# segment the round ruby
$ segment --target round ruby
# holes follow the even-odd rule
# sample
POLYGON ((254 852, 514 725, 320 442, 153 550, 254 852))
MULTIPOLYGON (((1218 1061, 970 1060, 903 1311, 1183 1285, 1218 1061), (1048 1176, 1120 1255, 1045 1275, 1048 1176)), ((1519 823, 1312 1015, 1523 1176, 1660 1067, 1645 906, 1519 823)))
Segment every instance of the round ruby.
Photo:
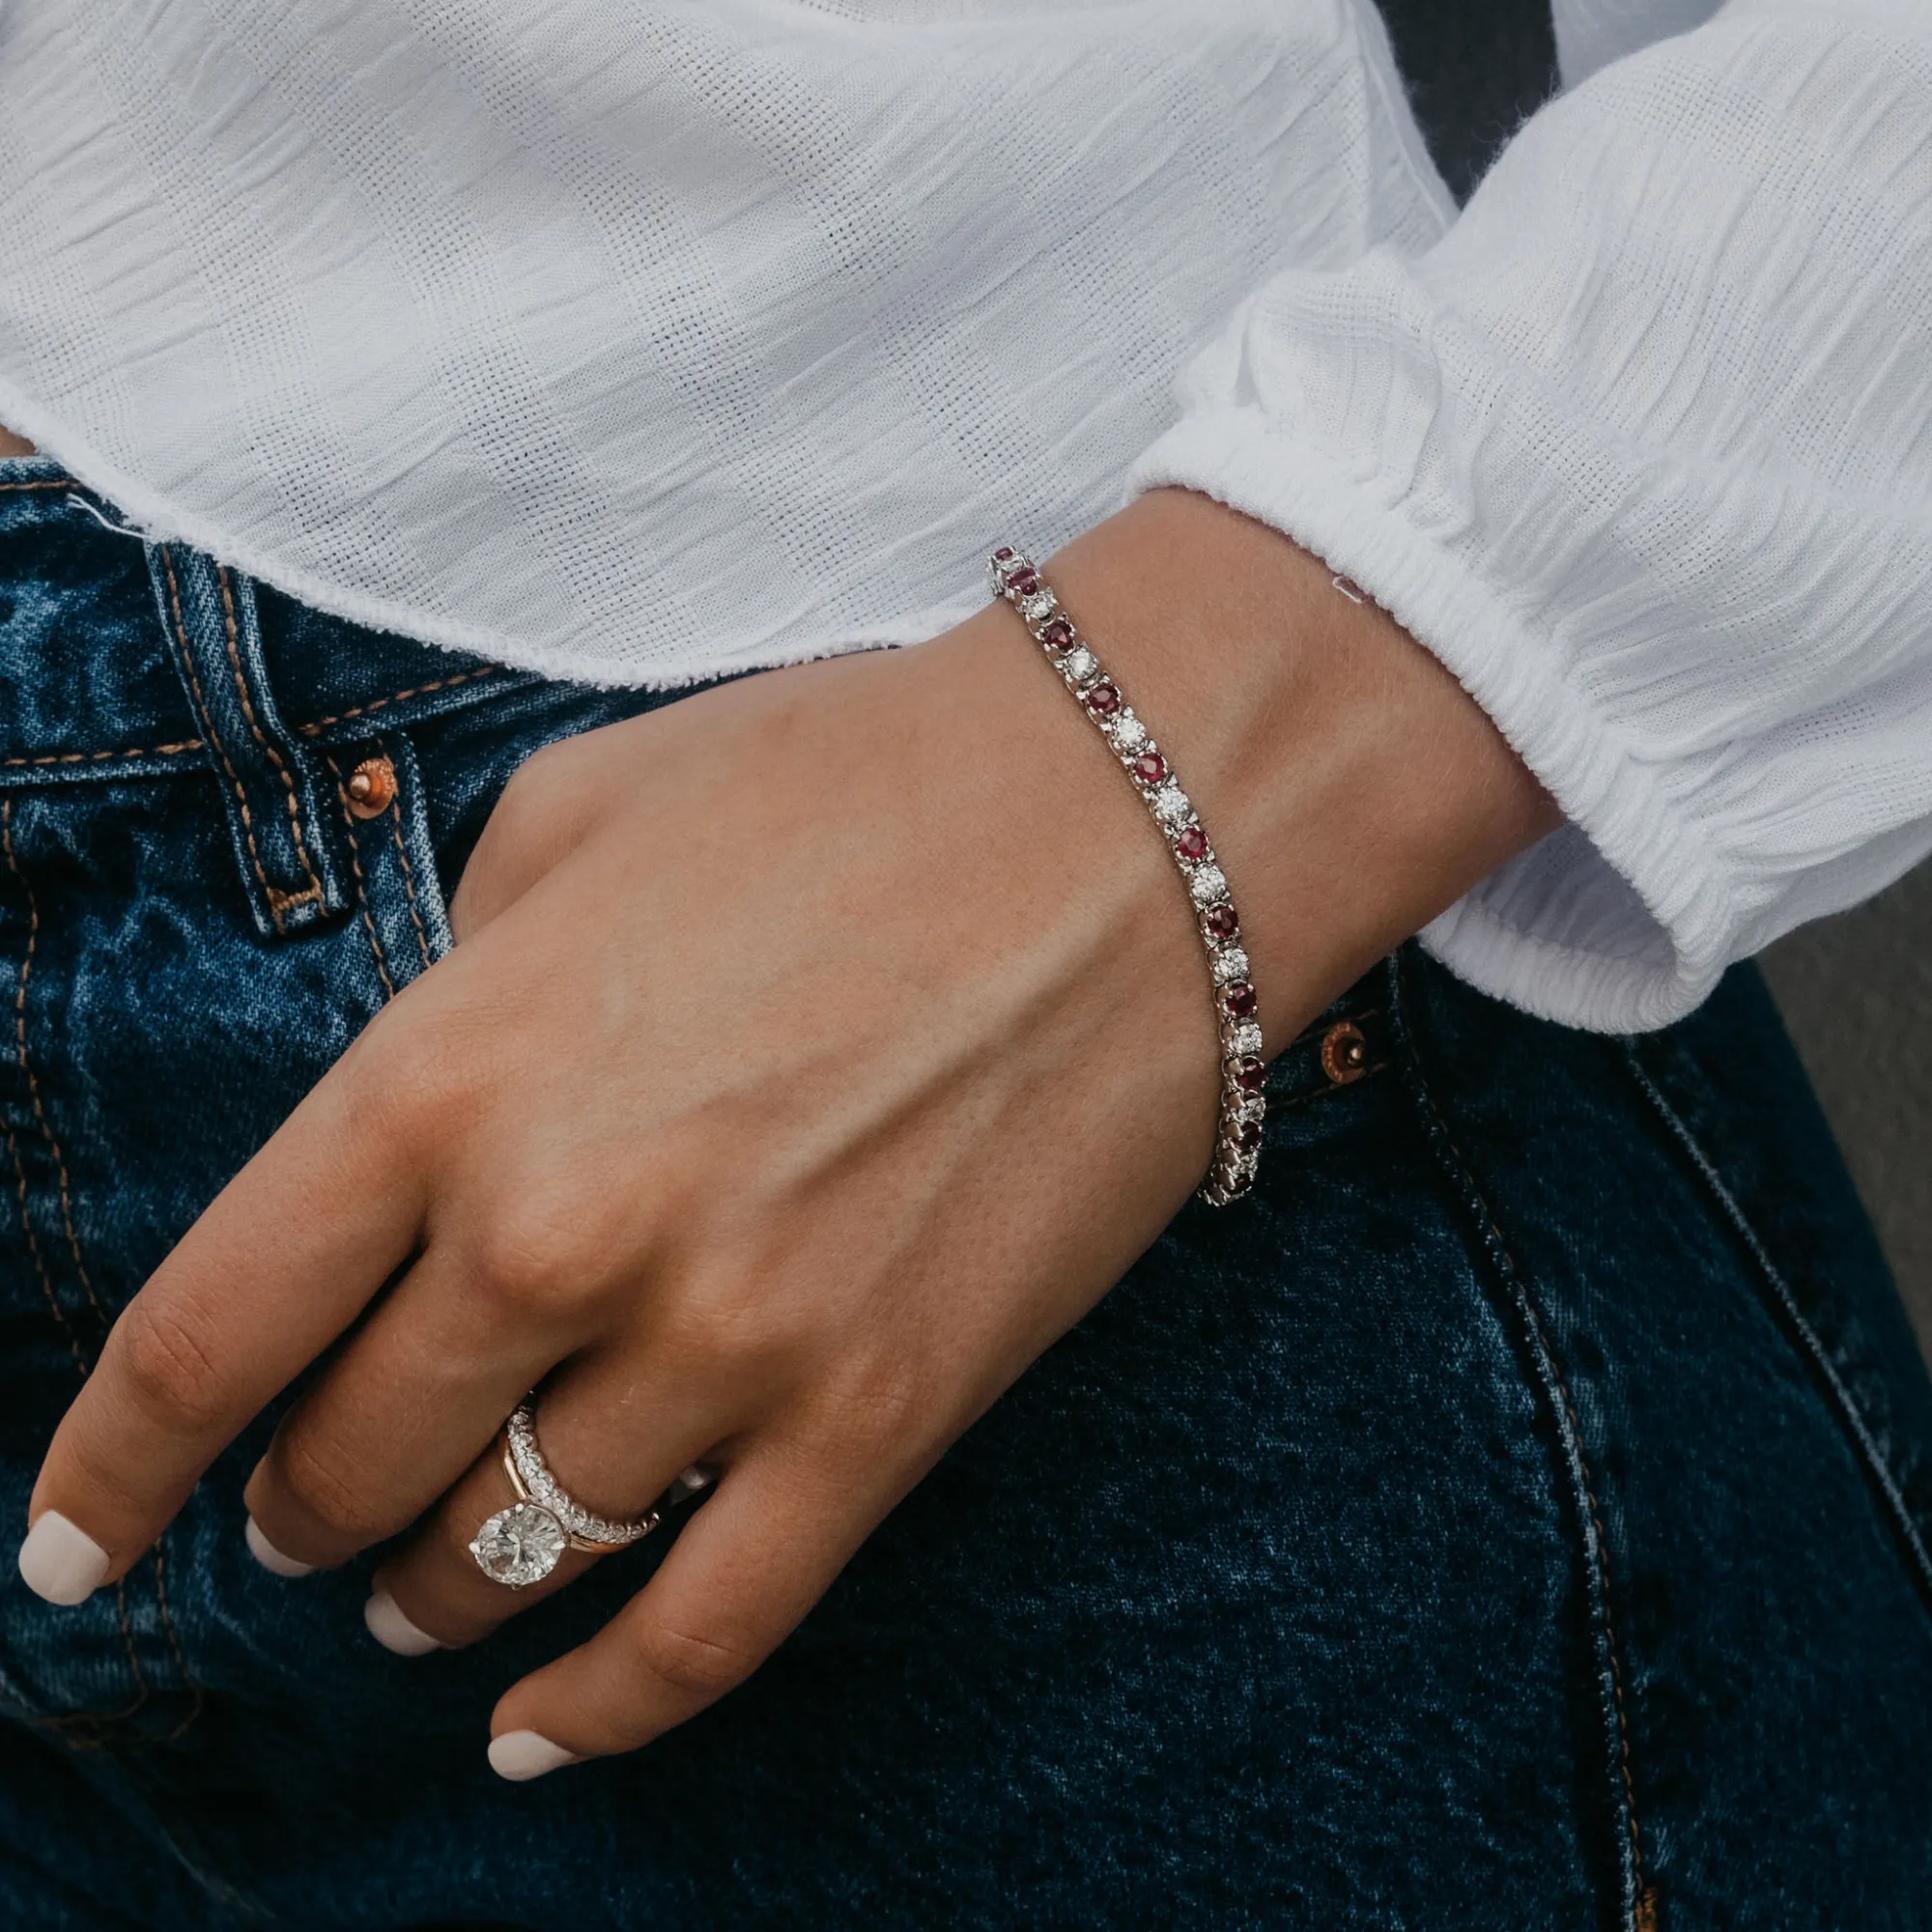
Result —
POLYGON ((1191 861, 1199 861, 1207 856, 1208 849, 1208 841, 1205 833, 1199 826, 1189 826, 1177 837, 1176 847, 1181 857, 1191 861))
POLYGON ((1030 566, 1023 566, 1008 579, 1009 589, 1022 596, 1032 596, 1038 586, 1037 573, 1030 566))
POLYGON ((993 552, 993 561, 997 563, 1003 563, 1010 560, 1016 554, 1010 546, 1005 546, 993 552))
POLYGON ((1208 930, 1219 939, 1232 939, 1238 930, 1238 919, 1233 904, 1223 903, 1213 907, 1207 913, 1205 921, 1208 930))
POLYGON ((1224 999, 1227 1009, 1233 1017, 1244 1019, 1253 1016, 1257 1009, 1258 1004, 1257 996, 1251 984, 1245 981, 1235 981, 1224 989, 1224 999))
POLYGON ((1072 644, 1073 633, 1071 625, 1063 617, 1055 617, 1044 626, 1040 635, 1043 642, 1057 651, 1063 651, 1072 644))
POLYGON ((1260 1122, 1251 1121, 1243 1123, 1236 1136, 1237 1144, 1244 1151, 1251 1151, 1260 1146, 1263 1140, 1264 1130, 1260 1122))
POLYGON ((1143 784, 1151 786, 1157 784, 1166 777, 1167 769, 1164 759, 1158 752, 1149 751, 1135 758, 1131 768, 1135 776, 1143 784))
POLYGON ((1119 710, 1122 700, 1119 690, 1109 682, 1098 683, 1085 694, 1085 702, 1096 715, 1109 716, 1119 710))
POLYGON ((1259 1093, 1264 1087, 1266 1076, 1266 1065, 1259 1057, 1247 1056, 1240 1060, 1236 1070, 1236 1082, 1244 1092, 1259 1093))

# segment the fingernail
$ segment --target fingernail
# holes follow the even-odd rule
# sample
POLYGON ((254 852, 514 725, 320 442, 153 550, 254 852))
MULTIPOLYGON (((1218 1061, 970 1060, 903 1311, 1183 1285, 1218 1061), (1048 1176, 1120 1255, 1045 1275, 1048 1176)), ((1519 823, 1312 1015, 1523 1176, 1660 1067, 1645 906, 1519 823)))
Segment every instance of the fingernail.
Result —
POLYGON ((278 1577, 292 1579, 311 1574, 317 1566, 301 1562, 281 1552, 270 1542, 250 1515, 245 1520, 244 1539, 248 1550, 260 1565, 278 1577))
POLYGON ((364 1622, 376 1640, 393 1653, 408 1657, 422 1656, 446 1647, 439 1640, 420 1630, 410 1620, 387 1590, 377 1589, 369 1597, 364 1605, 364 1622))
POLYGON ((528 1781, 563 1766, 582 1761, 580 1757, 531 1730, 518 1730, 494 1737, 488 1746, 488 1758, 493 1769, 503 1778, 513 1781, 528 1781))
POLYGON ((50 1509, 36 1519, 18 1551, 18 1569, 29 1588, 45 1601, 59 1605, 73 1605, 85 1601, 105 1578, 111 1562, 106 1551, 73 1522, 50 1509))

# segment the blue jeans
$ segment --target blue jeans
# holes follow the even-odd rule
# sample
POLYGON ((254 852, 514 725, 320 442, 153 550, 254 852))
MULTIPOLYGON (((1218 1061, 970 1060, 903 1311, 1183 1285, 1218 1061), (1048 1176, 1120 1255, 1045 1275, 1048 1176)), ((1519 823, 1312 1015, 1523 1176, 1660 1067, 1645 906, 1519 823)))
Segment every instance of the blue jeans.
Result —
MULTIPOLYGON (((1932 1913, 1932 1394, 1872 1237, 1756 975, 1740 970, 1690 1021, 1633 1042, 1569 1033, 1483 999, 1406 948, 1353 988, 1277 1061, 1260 1191, 1235 1210, 1188 1207, 1132 1273, 953 1448, 752 1684, 645 1751, 514 1787, 483 1760, 491 1701, 514 1677, 590 1633, 662 1558, 654 1538, 472 1650, 406 1662, 371 1642, 359 1617, 373 1558, 292 1583, 244 1553, 241 1489, 273 1418, 249 1430, 120 1589, 55 1610, 0 1573, 0 1924, 24 1928, 672 1928, 1144 1926, 1922 1928, 1932 1913)), ((42 460, 0 466, 0 1520, 19 1527, 40 1454, 114 1316, 200 1210, 383 1004, 448 947, 444 898, 508 774, 535 747, 663 700, 544 683, 320 617, 185 549, 147 547, 42 460), (349 809, 344 780, 372 759, 395 788, 372 816, 349 809)))

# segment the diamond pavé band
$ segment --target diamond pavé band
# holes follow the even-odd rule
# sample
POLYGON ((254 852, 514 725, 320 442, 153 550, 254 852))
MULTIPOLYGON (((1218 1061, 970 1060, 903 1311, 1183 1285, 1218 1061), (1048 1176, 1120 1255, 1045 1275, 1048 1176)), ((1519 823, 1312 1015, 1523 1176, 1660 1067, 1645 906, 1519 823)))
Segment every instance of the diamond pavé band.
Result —
POLYGON ((587 1511, 569 1497, 551 1474, 537 1442, 533 1402, 527 1397, 511 1415, 504 1429, 503 1465, 518 1500, 486 1520, 468 1548, 484 1574, 510 1588, 522 1588, 549 1575, 568 1548, 602 1552, 624 1548, 649 1534, 662 1520, 658 1509, 627 1521, 612 1521, 587 1511))
POLYGON ((1254 1183, 1262 1143, 1266 1071, 1250 964, 1240 942, 1239 919, 1208 836, 1163 754, 1027 554, 1005 545, 988 559, 994 593, 1013 607, 1081 706, 1113 750, 1159 828, 1188 889, 1211 973, 1222 1051, 1222 1086, 1215 1151, 1198 1194, 1213 1206, 1225 1206, 1246 1194, 1254 1183))

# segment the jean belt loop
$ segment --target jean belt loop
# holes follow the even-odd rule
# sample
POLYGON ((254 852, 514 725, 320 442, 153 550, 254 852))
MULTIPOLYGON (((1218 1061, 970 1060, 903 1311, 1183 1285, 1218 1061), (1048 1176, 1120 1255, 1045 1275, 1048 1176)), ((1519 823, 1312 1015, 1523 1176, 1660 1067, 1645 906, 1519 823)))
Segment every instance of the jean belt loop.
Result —
POLYGON ((168 648, 222 795, 240 873, 258 930, 266 938, 291 937, 347 909, 332 776, 321 759, 282 720, 267 676, 253 582, 247 577, 184 546, 150 545, 149 562, 168 648))

